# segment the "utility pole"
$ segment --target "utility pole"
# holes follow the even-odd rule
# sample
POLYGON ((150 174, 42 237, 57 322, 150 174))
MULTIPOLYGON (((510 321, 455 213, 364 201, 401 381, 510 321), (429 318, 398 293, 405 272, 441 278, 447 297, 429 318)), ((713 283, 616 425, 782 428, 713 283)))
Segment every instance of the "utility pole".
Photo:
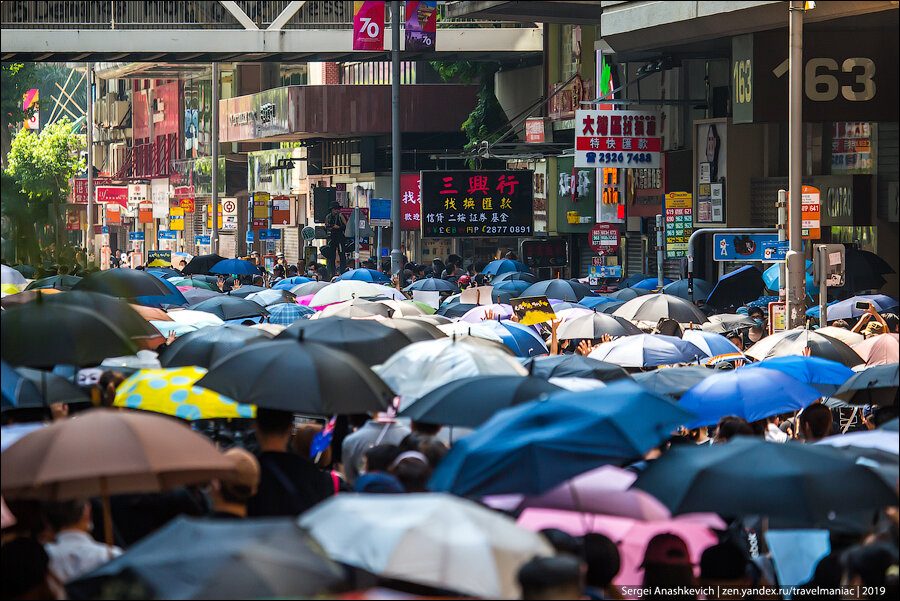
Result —
POLYGON ((392 39, 391 62, 392 145, 392 207, 391 212, 392 232, 391 269, 392 274, 398 274, 402 268, 401 259, 402 254, 400 249, 401 241, 400 233, 401 217, 401 150, 400 111, 400 1, 392 0, 391 5, 391 27, 392 39))
POLYGON ((218 110, 219 88, 219 68, 217 62, 213 62, 212 67, 211 132, 211 157, 212 161, 211 180, 211 218, 212 230, 210 238, 210 254, 218 254, 219 244, 218 215, 218 169, 219 147, 219 114, 218 110))
POLYGON ((791 0, 789 10, 789 197, 789 250, 786 257, 786 300, 787 328, 792 328, 801 323, 804 315, 803 304, 805 297, 805 259, 802 251, 801 188, 802 136, 802 106, 803 94, 802 37, 804 1, 791 0))
POLYGON ((87 251, 87 262, 93 264, 95 260, 94 227, 94 195, 93 162, 93 84, 94 64, 89 62, 86 66, 86 117, 85 121, 87 161, 86 169, 87 175, 87 228, 85 240, 87 251))

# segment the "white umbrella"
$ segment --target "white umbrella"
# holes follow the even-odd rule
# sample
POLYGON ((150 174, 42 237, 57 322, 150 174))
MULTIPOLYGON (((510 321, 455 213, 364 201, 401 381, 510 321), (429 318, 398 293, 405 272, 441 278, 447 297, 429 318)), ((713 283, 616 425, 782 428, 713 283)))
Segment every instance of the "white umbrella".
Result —
POLYGON ((593 378, 587 378, 581 377, 570 376, 566 377, 552 377, 548 379, 550 383, 570 391, 582 391, 593 390, 606 387, 606 383, 593 378))
POLYGON ((706 358, 706 354, 694 345, 677 337, 655 334, 641 334, 637 335, 625 336, 610 342, 600 344, 590 353, 588 357, 625 367, 638 367, 655 366, 695 361, 699 358, 706 358))
POLYGON ((225 323, 221 318, 209 312, 184 309, 186 310, 172 310, 167 312, 170 318, 174 321, 181 324, 193 326, 198 329, 204 327, 221 325, 225 323))
POLYGON ((865 449, 871 449, 884 451, 896 455, 900 455, 900 439, 895 432, 880 430, 873 430, 871 431, 862 431, 841 435, 828 437, 816 443, 834 447, 853 447, 865 449))
POLYGON ((375 287, 378 291, 378 296, 383 296, 394 300, 401 301, 408 299, 400 290, 383 284, 372 283, 371 285, 375 287))
POLYGON ((527 375, 527 371, 513 356, 480 344, 469 343, 464 339, 454 341, 451 337, 414 343, 398 351, 383 364, 372 368, 392 390, 402 397, 401 410, 428 392, 454 380, 464 377, 483 375, 527 375))
POLYGON ((0 279, 2 279, 2 284, 10 284, 19 287, 23 287, 27 285, 28 281, 20 272, 7 265, 2 265, 0 268, 0 279))
POLYGON ((458 339, 462 339, 468 336, 490 340, 501 343, 503 342, 502 338, 497 334, 491 330, 479 324, 463 322, 460 321, 447 324, 439 325, 436 327, 451 338, 455 336, 458 339))
POLYGON ((309 306, 314 307, 320 307, 357 298, 368 297, 382 296, 382 287, 374 284, 358 280, 341 280, 330 285, 318 291, 309 302, 309 306))
POLYGON ((814 330, 818 333, 833 337, 843 342, 849 346, 862 342, 866 338, 861 334, 848 329, 834 326, 827 326, 814 330))
POLYGON ((183 335, 197 330, 199 328, 190 324, 173 321, 150 320, 149 323, 155 327, 159 331, 161 335, 168 337, 171 332, 177 338, 183 335))
POLYGON ((331 559, 361 568, 384 577, 404 580, 484 598, 521 598, 517 574, 522 565, 536 556, 552 556, 553 550, 543 537, 519 527, 509 518, 470 501, 444 494, 373 495, 342 494, 316 506, 300 516, 299 523, 321 544, 331 559))
POLYGON ((425 315, 425 312, 417 305, 411 302, 405 302, 393 299, 376 301, 387 306, 394 310, 393 317, 404 317, 425 315))

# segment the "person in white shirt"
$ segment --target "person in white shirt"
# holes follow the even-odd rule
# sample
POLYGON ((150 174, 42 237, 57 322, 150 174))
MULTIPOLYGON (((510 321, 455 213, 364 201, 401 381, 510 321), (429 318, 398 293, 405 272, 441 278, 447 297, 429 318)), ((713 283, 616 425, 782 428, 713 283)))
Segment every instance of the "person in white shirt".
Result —
POLYGON ((54 542, 45 544, 45 549, 50 559, 50 570, 63 582, 69 582, 122 554, 122 549, 95 541, 90 534, 92 528, 91 509, 90 504, 82 499, 51 504, 46 510, 47 519, 57 534, 54 542))

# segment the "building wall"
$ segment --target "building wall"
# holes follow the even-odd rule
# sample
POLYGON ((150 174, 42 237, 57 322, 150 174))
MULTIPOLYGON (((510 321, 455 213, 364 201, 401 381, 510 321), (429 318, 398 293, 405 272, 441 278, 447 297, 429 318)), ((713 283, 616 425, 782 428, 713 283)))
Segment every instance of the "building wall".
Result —
MULTIPOLYGON (((495 94, 508 119, 512 119, 532 104, 541 96, 543 88, 543 69, 541 65, 519 69, 498 71, 494 76, 495 94)), ((534 115, 540 115, 540 110, 535 110, 534 115)))

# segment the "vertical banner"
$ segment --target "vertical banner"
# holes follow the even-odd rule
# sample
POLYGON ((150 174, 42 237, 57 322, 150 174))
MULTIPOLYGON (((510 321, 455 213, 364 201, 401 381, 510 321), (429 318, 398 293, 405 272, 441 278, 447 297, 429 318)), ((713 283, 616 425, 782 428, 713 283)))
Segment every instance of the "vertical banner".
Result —
POLYGON ((37 130, 40 128, 39 119, 39 110, 38 106, 39 96, 39 89, 30 89, 23 95, 23 110, 28 110, 33 106, 35 107, 34 112, 31 118, 24 121, 24 129, 37 130))
POLYGON ((421 182, 419 174, 401 174, 401 230, 419 230, 421 221, 421 182))
POLYGON ((428 1, 407 1, 405 7, 406 22, 405 27, 405 50, 435 50, 436 22, 437 17, 436 0, 428 1))
POLYGON ((251 196, 252 209, 251 218, 251 229, 255 231, 269 228, 269 211, 270 195, 266 192, 254 192, 251 196))
POLYGON ((169 231, 184 231, 185 227, 184 220, 184 209, 177 207, 171 207, 169 214, 169 231))
POLYGON ((139 214, 139 223, 153 223, 153 206, 152 202, 142 202, 138 204, 139 214))
POLYGON ((168 216, 169 205, 168 204, 169 182, 167 178, 151 179, 150 190, 150 195, 153 208, 153 218, 164 218, 168 216))
POLYGON ((687 257, 688 242, 693 230, 693 213, 692 194, 685 192, 670 192, 665 195, 665 224, 666 258, 682 258, 687 257))
POLYGON ((368 51, 383 51, 384 47, 385 1, 362 1, 356 0, 354 4, 353 39, 353 50, 368 51))

